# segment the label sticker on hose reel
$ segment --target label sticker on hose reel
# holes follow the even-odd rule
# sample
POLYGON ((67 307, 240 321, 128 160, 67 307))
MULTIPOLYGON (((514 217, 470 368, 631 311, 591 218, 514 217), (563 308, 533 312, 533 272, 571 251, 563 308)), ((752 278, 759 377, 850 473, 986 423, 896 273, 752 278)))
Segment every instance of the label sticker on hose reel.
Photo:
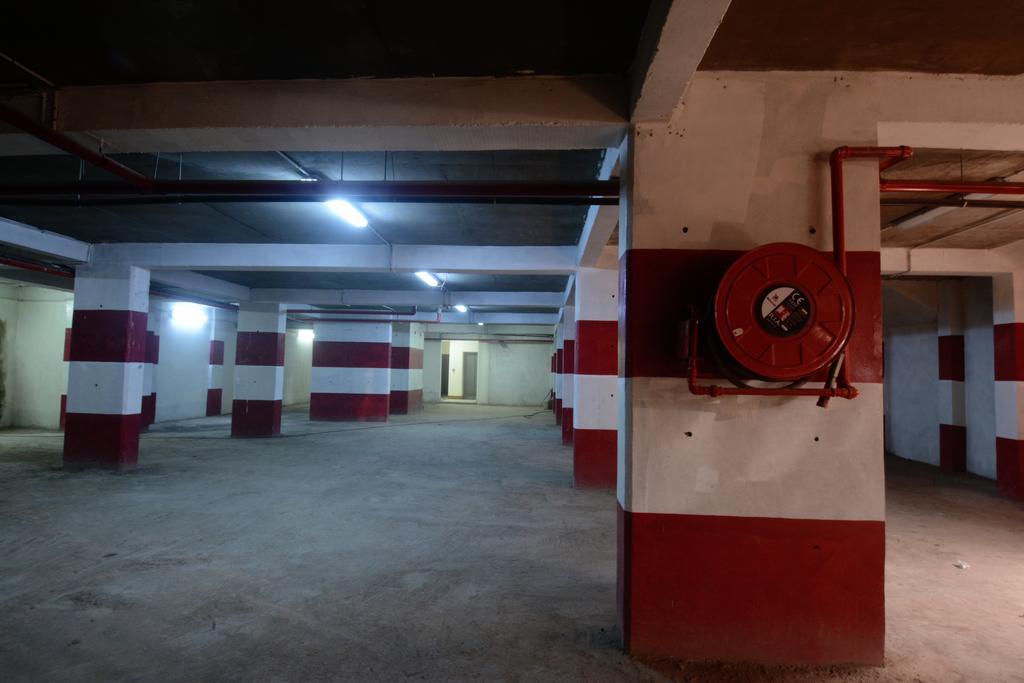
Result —
POLYGON ((780 286, 770 289, 761 296, 759 315, 759 321, 769 332, 784 337, 796 334, 805 327, 811 316, 811 307, 809 298, 800 290, 791 286, 780 286))

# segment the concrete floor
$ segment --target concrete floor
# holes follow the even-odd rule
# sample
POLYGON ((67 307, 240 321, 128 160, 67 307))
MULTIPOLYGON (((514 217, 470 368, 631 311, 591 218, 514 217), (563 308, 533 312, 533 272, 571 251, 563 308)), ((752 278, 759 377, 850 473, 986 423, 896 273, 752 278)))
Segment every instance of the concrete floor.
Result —
POLYGON ((615 519, 613 494, 572 490, 570 450, 562 447, 550 413, 470 405, 432 405, 420 416, 396 418, 386 425, 307 423, 301 409, 286 412, 282 439, 249 441, 227 439, 228 417, 158 425, 143 441, 139 469, 130 475, 60 471, 60 434, 13 430, 0 433, 0 679, 7 681, 65 680, 392 680, 396 679, 609 680, 1024 680, 1024 507, 996 498, 993 483, 900 461, 889 463, 888 668, 816 671, 706 665, 638 664, 618 652, 615 622, 615 519), (952 566, 960 558, 972 565, 965 571, 952 566))

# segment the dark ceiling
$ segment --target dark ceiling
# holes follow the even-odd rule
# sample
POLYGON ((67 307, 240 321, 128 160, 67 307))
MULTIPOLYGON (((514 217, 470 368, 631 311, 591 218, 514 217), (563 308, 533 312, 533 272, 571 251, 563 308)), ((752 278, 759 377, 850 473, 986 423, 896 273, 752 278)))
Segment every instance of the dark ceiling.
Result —
MULTIPOLYGON (((80 207, 0 206, 1 216, 91 242, 131 242, 332 243, 370 244, 380 242, 373 232, 354 228, 335 217, 320 203, 187 203, 134 206, 80 207)), ((352 153, 291 152, 287 155, 307 172, 338 180, 382 180, 503 181, 518 182, 591 180, 597 176, 603 152, 599 150, 537 151, 352 153)), ((572 245, 578 241, 587 209, 577 206, 526 205, 362 203, 361 207, 373 227, 386 241, 405 244, 512 245, 572 245)), ((165 179, 298 180, 303 173, 280 154, 266 153, 192 153, 159 157, 152 155, 119 155, 115 158, 150 176, 165 179)), ((85 180, 107 180, 111 177, 68 156, 0 157, 0 184, 76 182, 81 171, 85 180)))
POLYGON ((897 70, 942 73, 1024 74, 1024 3, 1019 0, 857 0, 733 0, 700 68, 707 70, 897 70))
MULTIPOLYGON (((197 271, 202 274, 253 288, 345 289, 394 290, 423 290, 428 288, 412 273, 295 272, 263 271, 197 271)), ((438 274, 446 279, 445 286, 450 291, 561 292, 567 287, 568 277, 564 275, 524 275, 518 274, 502 275, 480 274, 438 274)))
MULTIPOLYGON (((650 0, 520 0, 500 3, 477 0, 294 0, 287 2, 228 0, 103 1, 57 0, 45 3, 9 3, 3 9, 0 50, 62 86, 77 85, 182 81, 438 76, 499 76, 523 73, 552 74, 625 74, 631 64, 650 0)), ((0 67, 0 82, 21 83, 25 77, 6 67, 0 67)))

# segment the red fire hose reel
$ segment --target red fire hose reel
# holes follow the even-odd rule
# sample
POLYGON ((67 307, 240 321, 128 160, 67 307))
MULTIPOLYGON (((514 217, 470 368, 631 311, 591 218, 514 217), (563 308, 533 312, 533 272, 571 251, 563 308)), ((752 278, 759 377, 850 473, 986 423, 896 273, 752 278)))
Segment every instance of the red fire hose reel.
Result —
POLYGON ((909 148, 843 148, 834 151, 831 158, 834 255, 832 259, 809 247, 794 243, 773 243, 753 249, 736 260, 724 274, 706 310, 693 309, 684 329, 689 389, 693 394, 710 396, 735 395, 815 396, 820 407, 827 407, 830 397, 855 398, 859 393, 847 380, 844 352, 854 327, 855 307, 854 294, 845 274, 846 264, 842 164, 847 157, 879 157, 882 170, 910 156, 909 148), (735 386, 701 385, 697 381, 702 349, 717 371, 735 386), (811 377, 828 369, 822 388, 807 388, 803 386, 811 377), (751 386, 753 381, 781 383, 777 386, 751 386))

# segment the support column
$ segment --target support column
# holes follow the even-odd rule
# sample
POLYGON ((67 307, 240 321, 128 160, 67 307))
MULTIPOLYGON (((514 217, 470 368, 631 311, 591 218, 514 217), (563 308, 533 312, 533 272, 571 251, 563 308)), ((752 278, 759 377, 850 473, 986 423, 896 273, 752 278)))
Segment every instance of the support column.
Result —
POLYGON ((563 342, 562 377, 562 416, 561 421, 563 445, 573 445, 573 431, 574 383, 573 376, 575 365, 575 345, 576 327, 575 323, 574 306, 566 306, 563 310, 563 342))
POLYGON ((232 411, 232 437, 270 437, 280 434, 282 405, 285 338, 285 319, 284 306, 277 304, 242 304, 239 309, 232 411))
MULTIPOLYGON (((786 240, 830 251, 827 157, 835 139, 816 138, 828 99, 803 98, 798 90, 771 89, 745 78, 723 83, 713 79, 690 93, 678 124, 636 124, 622 166, 624 196, 620 205, 621 363, 618 493, 618 605, 624 642, 628 652, 647 657, 816 665, 839 663, 882 664, 884 646, 884 564, 885 556, 878 166, 875 160, 846 163, 849 277, 856 297, 856 321, 846 357, 851 380, 862 393, 854 400, 833 399, 828 409, 817 408, 815 399, 749 396, 699 397, 688 392, 685 364, 679 352, 679 326, 692 305, 703 311, 727 267, 751 247, 786 240)), ((840 129, 841 140, 859 141, 840 129)))
POLYGON ((221 320, 223 313, 216 309, 212 309, 212 319, 210 325, 210 338, 208 377, 208 385, 206 403, 206 416, 220 416, 223 411, 223 392, 225 385, 225 330, 221 320))
POLYGON ((391 389, 390 396, 390 414, 408 414, 423 411, 423 358, 424 336, 423 325, 419 323, 392 323, 392 338, 390 372, 391 389))
POLYGON ((138 457, 149 282, 149 272, 136 267, 119 265, 115 266, 82 266, 76 269, 74 307, 69 355, 69 377, 66 409, 63 459, 66 467, 99 467, 124 470, 134 468, 138 457))
POLYGON ((577 488, 615 488, 616 476, 618 386, 617 365, 618 271, 581 267, 576 274, 576 328, 574 386, 573 436, 574 456, 574 483, 577 488))
POLYGON ((551 356, 551 395, 550 408, 554 414, 555 409, 555 403, 556 395, 555 388, 556 366, 556 353, 553 352, 551 356))
POLYGON ((370 323, 326 321, 314 323, 315 337, 313 345, 310 409, 310 420, 341 421, 386 421, 388 417, 391 387, 390 370, 392 331, 390 322, 370 323))
POLYGON ((156 406, 156 366, 159 361, 159 336, 161 317, 159 307, 150 301, 150 309, 147 319, 144 372, 141 411, 141 429, 144 431, 155 422, 156 406))
POLYGON ((555 405, 554 409, 556 425, 561 425, 562 421, 563 385, 563 369, 564 351, 563 344, 564 324, 560 322, 556 325, 555 342, 556 347, 555 356, 555 405))
POLYGON ((963 292, 959 281, 948 280, 938 284, 938 350, 940 395, 939 399, 940 413, 939 437, 940 467, 949 472, 966 472, 967 435, 965 395, 965 352, 963 302, 963 292))
POLYGON ((1013 499, 1024 500, 1024 415, 1024 273, 1008 273, 993 277, 994 327, 993 333, 996 421, 996 465, 997 483, 1000 493, 1013 499))
MULTIPOLYGON (((69 372, 70 351, 71 345, 72 327, 65 328, 64 345, 64 353, 63 358, 66 374, 69 372)), ((59 426, 62 431, 65 430, 67 405, 67 393, 61 394, 60 403, 59 426)))

